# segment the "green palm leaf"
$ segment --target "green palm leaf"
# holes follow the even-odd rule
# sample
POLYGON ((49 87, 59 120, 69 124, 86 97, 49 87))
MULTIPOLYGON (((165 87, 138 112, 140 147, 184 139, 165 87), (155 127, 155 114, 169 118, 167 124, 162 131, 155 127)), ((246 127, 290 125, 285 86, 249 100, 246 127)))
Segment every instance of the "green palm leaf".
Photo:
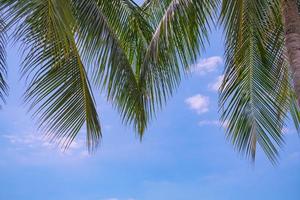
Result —
POLYGON ((256 144, 258 143, 272 162, 276 162, 278 155, 278 147, 282 146, 283 140, 282 129, 286 115, 290 105, 290 95, 291 88, 286 59, 284 55, 284 39, 281 19, 278 15, 280 7, 277 1, 246 1, 242 0, 234 1, 230 1, 224 0, 222 7, 222 21, 225 27, 226 33, 226 63, 225 76, 220 99, 223 121, 228 121, 227 135, 238 151, 243 152, 246 156, 251 155, 252 159, 255 160, 256 144))
POLYGON ((148 19, 155 30, 147 49, 143 64, 141 67, 141 78, 144 82, 143 84, 150 93, 150 97, 161 104, 170 96, 177 87, 181 79, 182 74, 189 70, 191 63, 195 62, 200 52, 200 49, 204 49, 204 44, 207 40, 207 35, 209 31, 209 23, 214 14, 216 6, 216 1, 197 0, 193 1, 179 0, 171 0, 159 1, 153 0, 144 2, 143 8, 148 15, 148 19))
POLYGON ((139 7, 131 1, 98 1, 89 0, 85 1, 74 1, 78 23, 78 39, 83 56, 90 65, 90 72, 96 86, 101 86, 107 93, 108 100, 112 102, 120 112, 124 122, 132 124, 142 137, 149 120, 148 115, 148 107, 145 101, 146 95, 139 85, 138 77, 136 73, 139 63, 137 59, 141 58, 145 42, 151 33, 149 27, 138 12, 139 7))
POLYGON ((8 88, 6 83, 5 78, 7 72, 6 71, 6 65, 5 60, 6 56, 5 49, 6 38, 5 27, 4 21, 0 18, 0 99, 3 101, 5 101, 5 97, 7 94, 7 92, 8 88))
POLYGON ((31 108, 35 108, 34 116, 38 117, 40 126, 52 140, 58 141, 64 147, 68 147, 80 130, 84 123, 86 123, 87 129, 87 143, 89 150, 93 150, 97 145, 101 136, 101 132, 93 96, 91 92, 89 82, 82 61, 75 43, 74 34, 75 19, 73 19, 71 3, 69 1, 51 0, 43 0, 39 1, 21 1, 15 2, 9 5, 9 14, 13 13, 11 20, 12 24, 22 21, 14 34, 15 38, 23 42, 26 55, 23 64, 23 73, 30 81, 29 86, 25 94, 25 101, 31 103, 31 108))
POLYGON ((69 146, 83 125, 87 125, 87 143, 90 151, 96 147, 101 137, 101 129, 89 80, 89 76, 95 88, 106 93, 107 98, 120 113, 124 123, 132 125, 142 138, 148 124, 177 88, 182 78, 190 69, 191 64, 197 60, 208 39, 208 34, 218 12, 220 1, 222 3, 220 20, 225 29, 226 63, 225 76, 220 95, 221 117, 224 123, 228 123, 227 136, 238 151, 254 160, 258 144, 274 164, 278 159, 278 150, 284 142, 282 131, 285 120, 290 112, 296 127, 300 132, 300 114, 291 80, 284 44, 284 31, 282 21, 280 0, 256 0, 252 1, 240 0, 146 0, 140 8, 133 0, 32 0, 0 0, 0 9, 2 20, 0 20, 0 96, 2 100, 7 92, 4 47, 6 40, 6 27, 15 29, 12 37, 23 44, 25 57, 22 69, 23 74, 29 82, 25 97, 38 120, 40 126, 52 140, 57 141, 65 147, 69 146))
POLYGON ((140 86, 144 92, 144 101, 147 105, 150 117, 154 117, 158 108, 162 108, 168 98, 172 95, 179 85, 182 75, 189 71, 190 64, 195 62, 200 51, 200 49, 204 48, 203 44, 207 39, 207 34, 209 30, 208 21, 212 18, 216 4, 215 1, 205 1, 166 0, 162 1, 151 0, 145 2, 142 6, 143 13, 153 30, 150 38, 146 37, 147 45, 143 50, 143 54, 137 67, 137 74, 140 86))

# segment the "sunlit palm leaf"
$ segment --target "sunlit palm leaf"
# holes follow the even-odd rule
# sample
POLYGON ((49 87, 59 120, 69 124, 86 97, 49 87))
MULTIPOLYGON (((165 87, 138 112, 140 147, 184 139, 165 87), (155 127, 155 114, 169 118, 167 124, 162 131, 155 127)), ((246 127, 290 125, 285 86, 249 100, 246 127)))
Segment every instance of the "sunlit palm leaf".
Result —
MULTIPOLYGON (((133 125, 142 138, 149 122, 177 88, 183 75, 190 70, 191 64, 195 62, 208 39, 209 30, 218 8, 219 0, 146 0, 140 8, 133 0, 33 0, 0 0, 0 12, 4 12, 3 19, 9 27, 16 28, 13 37, 22 42, 26 56, 23 65, 23 73, 30 82, 29 87, 25 94, 26 101, 31 103, 31 108, 35 108, 34 115, 38 117, 40 124, 52 139, 60 142, 65 147, 69 146, 83 125, 87 124, 87 143, 91 150, 96 147, 101 137, 101 132, 95 105, 88 78, 88 74, 97 88, 106 92, 108 100, 114 105, 121 114, 124 123, 133 125)), ((282 130, 287 113, 290 112, 297 128, 300 132, 300 112, 296 102, 285 55, 284 40, 280 0, 256 0, 252 1, 240 0, 222 0, 221 20, 225 28, 226 38, 226 63, 225 76, 220 97, 222 120, 228 124, 227 135, 238 151, 255 159, 258 143, 272 162, 276 162, 279 147, 283 144, 282 130)), ((0 20, 0 97, 3 98, 7 90, 5 80, 5 55, 4 51, 5 37, 3 21, 0 20)))
MULTIPOLYGON (((147 91, 150 99, 161 107, 165 102, 168 97, 172 95, 180 82, 182 75, 188 71, 191 63, 195 62, 204 44, 207 40, 207 35, 209 31, 209 23, 213 16, 215 11, 217 1, 197 0, 165 0, 163 1, 152 0, 144 2, 142 9, 148 14, 147 18, 155 31, 148 46, 141 68, 140 77, 141 84, 145 91, 147 91)), ((155 106, 152 105, 151 110, 155 111, 155 106)))
POLYGON ((141 90, 136 72, 139 64, 137 59, 141 59, 147 36, 151 35, 150 28, 137 11, 139 8, 131 1, 100 1, 89 0, 85 1, 74 1, 78 23, 78 39, 85 59, 91 66, 90 71, 94 81, 97 86, 101 86, 107 93, 108 100, 112 102, 120 112, 124 122, 133 124, 141 136, 144 132, 149 120, 148 115, 148 107, 145 102, 145 93, 141 90))
POLYGON ((290 103, 290 85, 286 59, 284 56, 284 44, 283 31, 278 9, 281 9, 277 1, 249 1, 241 0, 233 1, 223 0, 222 11, 222 21, 226 30, 226 65, 225 76, 220 99, 223 121, 228 121, 228 127, 227 131, 228 137, 232 142, 238 151, 245 153, 255 159, 256 145, 258 143, 272 162, 276 162, 278 154, 278 147, 283 143, 282 129, 284 122, 290 103))
POLYGON ((27 55, 23 63, 23 73, 31 80, 28 89, 25 94, 25 100, 31 103, 31 108, 36 108, 34 113, 39 119, 39 124, 51 139, 59 142, 64 147, 68 147, 80 130, 84 123, 86 123, 87 129, 87 144, 90 150, 93 150, 97 145, 101 136, 101 131, 96 110, 94 101, 84 67, 75 43, 73 30, 74 30, 75 21, 72 16, 71 4, 69 1, 51 0, 43 0, 39 1, 17 1, 7 7, 10 14, 15 13, 10 20, 22 22, 18 25, 14 36, 18 39, 23 42, 25 51, 27 55))

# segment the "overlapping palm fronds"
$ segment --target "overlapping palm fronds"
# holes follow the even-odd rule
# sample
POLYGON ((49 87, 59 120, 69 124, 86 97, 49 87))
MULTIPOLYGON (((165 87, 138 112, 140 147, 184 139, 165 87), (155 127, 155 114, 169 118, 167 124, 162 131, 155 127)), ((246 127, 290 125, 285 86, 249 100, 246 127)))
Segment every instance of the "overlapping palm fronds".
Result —
POLYGON ((198 42, 204 43, 207 38, 208 28, 208 21, 212 19, 212 12, 216 4, 212 1, 204 1, 209 4, 201 4, 197 1, 170 1, 162 3, 158 14, 154 9, 153 5, 159 2, 149 2, 148 7, 140 7, 131 0, 120 1, 116 0, 90 0, 84 1, 70 0, 62 2, 57 0, 29 1, 23 0, 19 1, 1 0, 0 7, 10 28, 15 29, 12 37, 21 42, 26 56, 23 63, 23 74, 30 83, 25 94, 25 100, 31 104, 30 108, 34 110, 34 116, 38 117, 40 125, 52 139, 60 142, 63 146, 68 147, 75 137, 85 122, 87 126, 87 144, 92 149, 96 146, 101 136, 100 126, 88 77, 91 77, 93 84, 107 93, 107 98, 119 111, 125 124, 132 124, 141 137, 151 119, 178 85, 182 72, 180 68, 183 64, 183 71, 188 68, 191 62, 195 61, 200 48, 198 42), (190 20, 200 26, 181 26, 185 20, 190 20))
POLYGON ((163 103, 170 94, 171 96, 173 91, 178 85, 181 78, 181 74, 189 70, 190 65, 196 60, 200 53, 200 49, 204 49, 204 43, 208 40, 209 24, 215 13, 216 1, 176 0, 154 1, 146 1, 142 7, 148 15, 148 19, 155 31, 148 46, 144 60, 141 69, 141 79, 145 81, 145 86, 149 87, 149 90, 153 90, 153 94, 150 96, 157 102, 163 103))
POLYGON ((22 72, 29 82, 25 97, 43 129, 52 139, 60 142, 64 147, 68 147, 77 135, 83 124, 87 125, 87 143, 90 151, 96 147, 101 137, 101 129, 92 90, 92 85, 99 92, 105 92, 108 99, 119 112, 124 123, 132 125, 141 138, 151 120, 174 92, 178 86, 182 77, 190 68, 191 64, 197 60, 208 39, 210 28, 215 22, 221 5, 220 20, 225 29, 225 61, 225 76, 220 96, 222 120, 228 122, 227 136, 238 151, 254 160, 258 143, 270 160, 275 163, 278 157, 278 150, 284 141, 282 130, 287 117, 290 112, 299 131, 300 114, 291 81, 284 43, 284 30, 282 21, 280 0, 255 0, 251 1, 241 0, 146 0, 140 7, 132 0, 32 0, 0 0, 0 10, 3 14, 3 19, 0 23, 0 97, 3 98, 8 89, 5 80, 5 54, 4 47, 6 40, 4 30, 10 28, 14 30, 12 37, 22 43, 25 55, 22 72))
POLYGON ((139 60, 142 56, 143 50, 147 44, 147 39, 151 34, 151 30, 141 16, 136 5, 130 1, 97 1, 89 0, 84 2, 80 1, 74 1, 79 28, 78 34, 78 38, 80 46, 83 51, 83 56, 87 62, 91 64, 90 71, 93 81, 97 86, 101 86, 107 93, 108 100, 112 102, 120 112, 124 122, 133 124, 139 133, 143 134, 148 122, 148 106, 146 101, 145 103, 146 92, 140 88, 139 79, 137 72, 140 62, 139 60), (86 15, 87 12, 91 15, 86 15))

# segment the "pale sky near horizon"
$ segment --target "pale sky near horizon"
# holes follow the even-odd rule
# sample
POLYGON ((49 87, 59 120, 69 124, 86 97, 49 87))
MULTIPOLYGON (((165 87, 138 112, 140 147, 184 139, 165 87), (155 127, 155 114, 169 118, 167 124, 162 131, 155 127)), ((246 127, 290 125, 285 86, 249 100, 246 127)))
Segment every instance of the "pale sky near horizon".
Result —
POLYGON ((190 200, 194 199, 213 200, 263 200, 267 199, 278 200, 300 200, 300 139, 289 120, 285 129, 286 143, 280 153, 281 158, 278 166, 272 166, 263 153, 259 150, 255 166, 235 152, 230 143, 225 140, 224 130, 218 121, 219 117, 217 103, 218 94, 217 89, 221 79, 224 65, 223 58, 223 48, 222 34, 216 30, 210 36, 211 44, 200 57, 191 76, 182 81, 180 88, 154 121, 150 125, 141 143, 130 127, 122 125, 118 114, 104 99, 100 93, 96 93, 97 107, 100 116, 103 129, 103 139, 95 155, 87 154, 84 141, 84 129, 68 152, 63 152, 40 137, 29 114, 27 114, 21 98, 24 87, 24 81, 19 80, 19 71, 20 57, 16 46, 10 45, 8 49, 8 69, 10 92, 7 103, 0 112, 0 200, 136 200, 190 200))

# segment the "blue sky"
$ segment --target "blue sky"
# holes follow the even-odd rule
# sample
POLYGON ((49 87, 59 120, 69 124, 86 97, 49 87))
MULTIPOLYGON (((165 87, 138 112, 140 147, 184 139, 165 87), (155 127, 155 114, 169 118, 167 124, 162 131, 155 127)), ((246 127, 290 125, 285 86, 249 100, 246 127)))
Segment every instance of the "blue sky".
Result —
POLYGON ((16 46, 10 45, 8 49, 8 56, 10 95, 7 103, 0 112, 0 199, 19 200, 115 200, 188 200, 192 199, 215 200, 261 200, 265 199, 280 200, 284 199, 295 200, 300 198, 300 138, 291 126, 286 126, 285 131, 286 144, 281 153, 280 163, 277 167, 272 166, 265 156, 259 151, 255 166, 237 154, 225 139, 223 126, 218 122, 217 93, 217 86, 222 77, 223 63, 223 44, 221 34, 215 31, 211 36, 211 44, 198 60, 191 75, 183 81, 178 91, 148 128, 142 143, 130 127, 122 125, 118 113, 106 102, 100 93, 96 93, 97 106, 101 119, 104 134, 101 145, 95 155, 88 155, 84 143, 84 129, 68 152, 61 152, 60 149, 42 139, 35 126, 33 121, 27 113, 21 97, 24 90, 24 81, 19 80, 18 67, 20 63, 20 57, 16 46))

